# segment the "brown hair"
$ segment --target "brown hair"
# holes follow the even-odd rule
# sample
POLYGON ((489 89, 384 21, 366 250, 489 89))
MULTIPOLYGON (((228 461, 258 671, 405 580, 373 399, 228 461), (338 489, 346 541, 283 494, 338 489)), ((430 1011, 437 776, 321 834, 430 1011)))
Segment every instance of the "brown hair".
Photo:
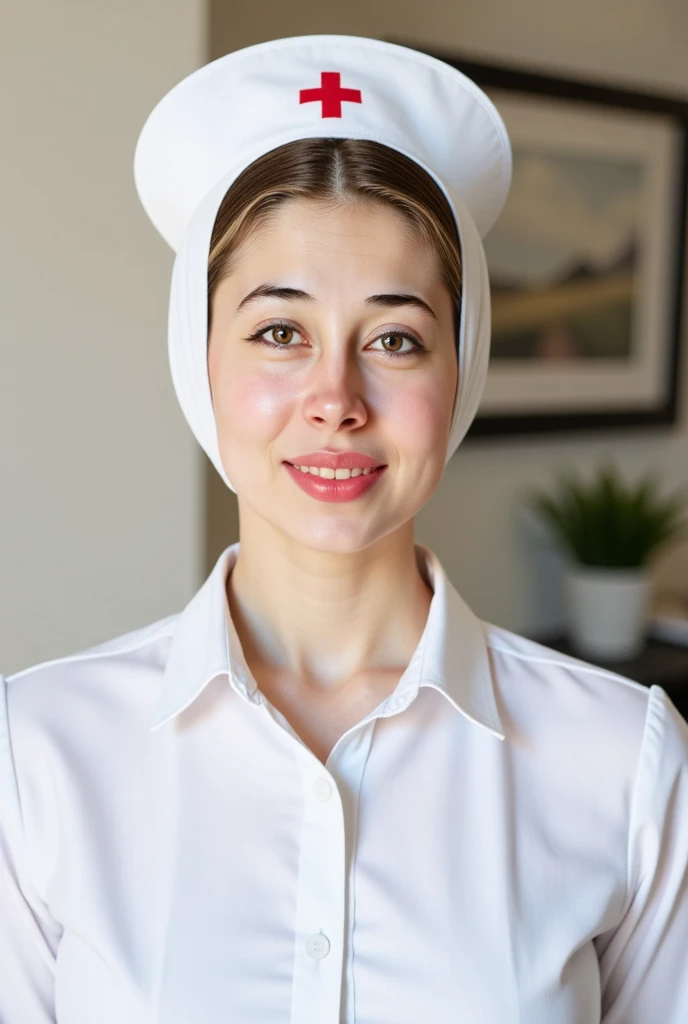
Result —
POLYGON ((462 281, 460 243, 452 211, 442 190, 426 171, 408 157, 380 143, 366 140, 323 138, 306 138, 285 144, 261 156, 246 168, 230 186, 218 210, 210 244, 208 266, 208 325, 210 321, 212 297, 219 282, 231 272, 236 252, 253 228, 285 201, 304 198, 333 202, 378 201, 388 203, 405 215, 423 241, 433 246, 438 256, 445 282, 454 301, 455 327, 458 331, 462 281))

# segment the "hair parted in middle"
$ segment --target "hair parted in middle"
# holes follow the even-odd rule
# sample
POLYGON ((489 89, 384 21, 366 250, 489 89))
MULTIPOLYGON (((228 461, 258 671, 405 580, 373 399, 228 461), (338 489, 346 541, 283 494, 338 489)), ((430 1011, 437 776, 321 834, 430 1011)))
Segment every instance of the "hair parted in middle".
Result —
POLYGON ((375 141, 354 139, 306 138, 287 143, 264 154, 244 169, 228 189, 217 212, 209 250, 208 269, 208 324, 210 329, 213 294, 219 282, 231 272, 238 249, 252 231, 280 205, 290 200, 308 199, 339 204, 351 202, 382 202, 390 205, 404 216, 416 232, 420 241, 434 247, 445 282, 453 301, 455 330, 458 338, 462 285, 462 268, 460 242, 452 211, 442 190, 429 174, 414 161, 395 150, 375 141))

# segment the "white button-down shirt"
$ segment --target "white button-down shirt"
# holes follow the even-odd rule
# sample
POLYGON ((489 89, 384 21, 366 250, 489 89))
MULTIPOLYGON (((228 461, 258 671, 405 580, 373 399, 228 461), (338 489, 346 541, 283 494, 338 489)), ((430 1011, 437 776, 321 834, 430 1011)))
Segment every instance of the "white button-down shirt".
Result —
POLYGON ((183 612, 82 653, 33 667, 5 679, 0 700, 0 1024, 437 1024, 685 1024, 688 1020, 688 727, 660 686, 646 687, 479 620, 450 583, 434 553, 418 544, 434 593, 424 633, 394 692, 339 738, 324 766, 260 692, 245 662, 227 607, 225 584, 239 545, 231 545, 183 612))

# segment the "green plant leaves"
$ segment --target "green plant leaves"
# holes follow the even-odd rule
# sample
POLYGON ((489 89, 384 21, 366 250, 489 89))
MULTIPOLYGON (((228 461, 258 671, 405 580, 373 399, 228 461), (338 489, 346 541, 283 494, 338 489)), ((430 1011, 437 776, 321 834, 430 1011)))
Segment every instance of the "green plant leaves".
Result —
POLYGON ((558 492, 552 495, 536 489, 527 489, 521 497, 548 525, 561 548, 576 562, 590 566, 624 568, 642 567, 661 545, 688 535, 688 521, 680 518, 688 504, 688 492, 684 489, 666 500, 659 497, 659 482, 652 471, 634 486, 625 484, 614 465, 607 461, 587 485, 577 478, 569 468, 558 472, 558 492))

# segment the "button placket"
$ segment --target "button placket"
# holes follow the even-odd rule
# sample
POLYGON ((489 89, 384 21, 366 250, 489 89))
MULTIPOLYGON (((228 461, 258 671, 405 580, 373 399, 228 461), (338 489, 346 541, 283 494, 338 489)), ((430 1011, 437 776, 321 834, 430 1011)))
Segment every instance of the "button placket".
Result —
MULTIPOLYGON (((330 950, 330 942, 326 935, 321 932, 308 936, 306 943, 306 949, 309 955, 314 959, 318 960, 327 956, 330 950)), ((318 776, 312 786, 312 792, 316 800, 322 803, 326 803, 331 799, 333 788, 329 780, 324 776, 318 776)))
POLYGON ((301 951, 295 962, 292 1017, 293 1024, 338 1024, 340 1018, 345 930, 345 829, 342 803, 337 797, 337 783, 327 776, 327 770, 306 750, 298 758, 302 775, 303 797, 303 827, 300 860, 296 926, 301 951))

